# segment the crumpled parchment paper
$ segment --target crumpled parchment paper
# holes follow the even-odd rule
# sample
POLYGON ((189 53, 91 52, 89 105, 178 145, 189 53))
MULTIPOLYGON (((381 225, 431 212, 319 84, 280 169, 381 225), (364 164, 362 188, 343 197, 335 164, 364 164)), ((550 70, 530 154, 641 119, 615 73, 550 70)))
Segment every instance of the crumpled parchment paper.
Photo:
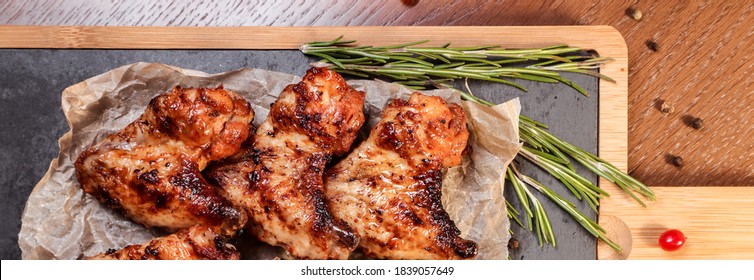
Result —
MULTIPOLYGON (((60 153, 51 163, 48 171, 32 191, 23 214, 19 242, 23 259, 76 259, 97 254, 110 249, 143 242, 165 233, 146 228, 103 206, 92 197, 83 192, 76 178, 73 164, 81 151, 110 134, 118 131, 141 115, 152 97, 167 91, 176 85, 187 87, 216 87, 221 85, 242 95, 250 102, 256 114, 254 123, 258 125, 265 119, 271 105, 286 85, 299 82, 300 77, 261 69, 243 69, 211 75, 202 72, 153 63, 137 63, 117 68, 74 85, 64 90, 62 96, 62 107, 71 129, 59 139, 60 153)), ((509 225, 503 193, 505 168, 516 154, 521 145, 518 140, 518 117, 520 106, 518 98, 491 108, 462 100, 452 90, 432 90, 423 93, 444 97, 447 101, 461 104, 466 111, 471 131, 470 143, 473 153, 460 167, 452 168, 445 173, 443 184, 443 204, 462 233, 462 237, 476 241, 479 245, 478 259, 505 259, 508 255, 509 225)), ((365 135, 379 119, 381 110, 391 98, 407 98, 412 91, 399 85, 378 81, 354 80, 349 82, 354 88, 367 92, 365 108, 368 120, 362 131, 365 135)), ((259 250, 238 248, 246 253, 243 258, 269 258, 275 255, 269 247, 261 246, 259 250)))

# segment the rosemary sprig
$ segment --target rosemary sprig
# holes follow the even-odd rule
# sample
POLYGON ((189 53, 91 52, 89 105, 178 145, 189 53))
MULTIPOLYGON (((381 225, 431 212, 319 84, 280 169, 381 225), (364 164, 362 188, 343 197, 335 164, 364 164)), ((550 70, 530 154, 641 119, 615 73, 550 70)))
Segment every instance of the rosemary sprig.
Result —
POLYGON ((560 139, 548 132, 545 125, 532 120, 522 115, 519 119, 519 132, 522 139, 524 139, 525 146, 519 154, 544 169, 557 178, 567 187, 583 183, 587 188, 606 196, 610 196, 576 173, 565 154, 574 159, 595 174, 616 184, 641 205, 646 207, 645 203, 633 193, 637 193, 653 201, 656 199, 655 194, 646 185, 626 174, 610 163, 574 145, 560 139), (567 176, 575 176, 571 179, 567 176))
MULTIPOLYGON (((532 194, 520 175, 514 167, 507 169, 507 178, 511 183, 511 184, 526 212, 528 219, 529 231, 534 230, 537 234, 540 245, 541 248, 545 242, 554 246, 557 245, 552 227, 544 208, 539 200, 532 194)), ((520 226, 521 224, 520 220, 516 219, 520 226)), ((515 208, 511 207, 509 209, 515 210, 515 208)))
MULTIPOLYGON (((557 204, 576 220, 578 223, 590 233, 604 242, 619 253, 623 250, 620 247, 606 236, 606 231, 596 222, 590 219, 576 209, 574 204, 553 191, 534 179, 519 172, 513 163, 508 169, 509 179, 517 192, 517 188, 521 188, 529 194, 533 199, 527 185, 531 186, 544 195, 549 199, 557 204)), ((543 226, 552 230, 546 216, 543 212, 543 218, 546 224, 543 226)), ((545 242, 556 245, 553 235, 551 240, 545 239, 545 242)), ((542 246, 542 240, 540 237, 540 246, 542 246)), ((538 236, 542 234, 538 232, 538 236)))
MULTIPOLYGON (((512 80, 517 79, 549 83, 564 83, 585 96, 590 96, 584 89, 560 75, 560 71, 590 75, 614 83, 613 79, 594 71, 613 59, 594 56, 582 49, 563 45, 529 49, 505 49, 498 46, 452 47, 448 44, 438 47, 418 47, 430 41, 422 41, 390 46, 354 46, 355 41, 343 41, 342 36, 331 41, 306 43, 299 49, 305 54, 323 58, 315 66, 327 66, 335 71, 364 78, 375 77, 386 78, 413 89, 442 88, 453 88, 449 83, 458 79, 490 81, 507 85, 526 91, 524 87, 512 80)), ((652 200, 656 199, 654 193, 646 186, 597 156, 558 138, 547 131, 547 126, 522 115, 519 120, 519 134, 524 146, 519 153, 519 157, 528 160, 558 179, 578 200, 583 200, 596 212, 601 197, 610 195, 577 173, 572 165, 571 158, 601 177, 615 183, 642 206, 646 206, 634 192, 652 200)), ((529 185, 558 205, 575 219, 590 233, 618 251, 619 247, 605 236, 605 231, 597 223, 578 211, 573 203, 530 177, 521 174, 512 163, 506 172, 506 178, 511 184, 528 220, 528 229, 536 232, 541 246, 546 243, 555 245, 554 233, 544 208, 530 190, 529 185)), ((496 105, 457 88, 463 99, 489 106, 496 105)), ((523 224, 518 217, 522 215, 511 204, 506 204, 507 215, 523 228, 523 224)))
POLYGON ((509 78, 551 83, 565 83, 587 97, 589 95, 584 89, 560 75, 559 72, 570 72, 590 75, 615 82, 610 78, 593 71, 613 59, 596 57, 587 54, 567 55, 584 50, 579 48, 560 45, 536 49, 506 49, 495 46, 463 47, 451 47, 447 44, 441 47, 417 47, 429 41, 421 41, 398 45, 377 47, 369 46, 353 46, 354 41, 343 41, 341 37, 325 42, 313 42, 302 45, 300 49, 303 53, 322 58, 320 66, 326 66, 341 73, 365 77, 371 76, 391 79, 418 89, 426 87, 415 83, 428 81, 465 78, 506 84, 527 91, 524 87, 509 78), (536 62, 527 66, 519 66, 526 62, 536 62))

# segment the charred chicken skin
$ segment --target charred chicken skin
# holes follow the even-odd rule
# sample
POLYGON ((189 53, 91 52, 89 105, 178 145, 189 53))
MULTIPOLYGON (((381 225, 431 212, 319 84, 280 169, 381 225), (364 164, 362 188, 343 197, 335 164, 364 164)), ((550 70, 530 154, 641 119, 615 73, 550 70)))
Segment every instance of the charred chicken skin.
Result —
POLYGON ((205 181, 200 172, 209 162, 221 159, 238 152, 242 142, 249 136, 249 124, 253 118, 253 112, 249 104, 238 94, 221 88, 213 89, 197 89, 175 87, 172 91, 153 98, 142 116, 119 132, 111 135, 82 152, 75 163, 76 174, 83 190, 107 206, 120 211, 126 216, 148 227, 159 227, 173 231, 190 227, 198 224, 219 228, 219 234, 231 235, 243 227, 247 219, 244 211, 234 208, 232 204, 220 195, 205 181))
POLYGON ((95 260, 239 260, 239 253, 231 244, 225 243, 225 237, 219 235, 210 228, 203 225, 196 225, 187 229, 183 229, 173 234, 153 239, 143 244, 137 245, 130 245, 120 250, 113 250, 88 258, 95 260))
POLYGON ((476 243, 459 237, 460 232, 441 204, 442 169, 460 164, 469 134, 464 111, 456 104, 447 105, 441 98, 414 93, 409 100, 394 100, 384 109, 381 121, 373 128, 368 139, 362 143, 342 161, 328 171, 325 177, 325 196, 335 217, 348 223, 360 238, 360 246, 367 257, 385 259, 466 259, 476 256, 476 243))
POLYGON ((363 111, 364 93, 351 88, 339 74, 325 68, 311 68, 300 83, 287 86, 273 105, 266 120, 258 128, 251 144, 240 156, 208 169, 205 173, 209 181, 218 187, 223 195, 235 204, 246 209, 249 214, 249 232, 263 242, 282 247, 294 258, 315 259, 346 259, 358 243, 358 239, 345 222, 334 219, 328 210, 324 195, 322 176, 326 165, 332 156, 342 155, 348 151, 364 121, 363 111))

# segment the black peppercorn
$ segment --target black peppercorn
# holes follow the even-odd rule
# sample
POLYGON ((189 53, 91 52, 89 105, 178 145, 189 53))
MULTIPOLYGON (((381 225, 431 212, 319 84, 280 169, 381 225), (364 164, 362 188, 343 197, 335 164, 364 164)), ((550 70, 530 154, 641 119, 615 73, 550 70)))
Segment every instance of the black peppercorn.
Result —
POLYGON ((656 42, 652 40, 648 40, 647 42, 646 40, 646 45, 651 51, 656 52, 659 50, 659 46, 656 42))
POLYGON ((684 115, 682 118, 683 123, 688 126, 698 130, 702 128, 703 126, 703 122, 701 118, 690 115, 684 115))
POLYGON ((690 126, 693 128, 698 130, 702 128, 702 119, 700 118, 695 118, 690 122, 690 126))
POLYGON ((407 6, 412 7, 416 5, 420 1, 416 0, 401 0, 401 3, 407 6))
POLYGON ((678 167, 682 167, 683 165, 683 159, 679 156, 674 156, 673 158, 672 156, 671 162, 674 166, 678 167))
POLYGON ((510 249, 515 250, 519 248, 519 242, 516 238, 512 238, 509 240, 508 247, 510 249))

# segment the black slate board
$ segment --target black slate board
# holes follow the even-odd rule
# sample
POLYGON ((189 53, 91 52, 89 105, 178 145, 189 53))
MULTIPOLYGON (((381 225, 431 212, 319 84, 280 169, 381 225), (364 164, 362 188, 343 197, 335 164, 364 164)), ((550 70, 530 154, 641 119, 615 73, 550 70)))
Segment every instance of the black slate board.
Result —
MULTIPOLYGON (((20 250, 17 244, 21 214, 30 192, 46 171, 50 162, 58 153, 57 139, 67 131, 68 127, 61 109, 61 92, 68 86, 120 66, 136 62, 157 62, 212 73, 224 72, 241 68, 258 68, 289 73, 302 76, 312 60, 293 50, 279 51, 207 50, 75 50, 1 49, 0 54, 0 145, 0 181, 2 202, 0 208, 0 259, 20 259, 20 250)), ((590 76, 563 74, 593 95, 588 99, 564 84, 546 84, 520 81, 530 92, 525 93, 511 87, 483 82, 471 82, 470 86, 475 95, 498 104, 515 97, 521 97, 522 114, 549 125, 553 134, 592 153, 597 151, 598 117, 598 79, 590 76)), ((596 259, 596 244, 593 238, 556 205, 537 193, 547 211, 557 238, 557 247, 545 246, 540 248, 536 235, 514 224, 512 226, 514 237, 520 240, 520 249, 511 252, 511 259, 596 259)), ((567 189, 545 172, 523 160, 521 171, 570 199, 567 189)), ((598 178, 577 165, 577 171, 593 182, 598 178)), ((593 217, 597 217, 584 203, 579 203, 577 208, 593 217)), ((506 197, 512 198, 516 195, 507 187, 506 197)), ((513 200, 514 207, 520 206, 513 200)))

